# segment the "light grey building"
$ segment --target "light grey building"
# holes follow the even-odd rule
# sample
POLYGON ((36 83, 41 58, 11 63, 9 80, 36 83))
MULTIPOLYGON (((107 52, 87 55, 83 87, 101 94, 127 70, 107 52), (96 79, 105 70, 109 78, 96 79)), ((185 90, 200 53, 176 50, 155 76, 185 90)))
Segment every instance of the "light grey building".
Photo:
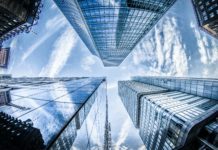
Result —
POLYGON ((133 77, 133 81, 121 81, 118 83, 119 87, 119 94, 133 122, 139 130, 139 134, 147 149, 152 150, 167 149, 165 150, 178 149, 186 149, 190 148, 195 149, 201 148, 202 149, 217 149, 218 145, 217 139, 218 137, 218 98, 216 95, 218 91, 218 79, 179 78, 163 77, 133 77), (138 118, 138 124, 134 123, 138 118), (151 88, 148 93, 148 89, 151 88), (141 96, 135 96, 136 94, 141 96), (133 106, 137 105, 137 107, 133 106))
POLYGON ((62 1, 58 0, 54 0, 57 5, 63 13, 67 19, 74 28, 80 37, 88 48, 92 54, 100 58, 105 66, 116 66, 120 65, 137 44, 152 28, 156 24, 169 8, 173 5, 176 0, 97 0, 93 1, 89 0, 66 0, 62 1))
POLYGON ((135 126, 135 127, 139 127, 140 121, 140 99, 143 95, 165 92, 169 90, 163 88, 151 85, 145 84, 139 82, 131 81, 119 81, 118 84, 119 90, 119 94, 122 101, 127 111, 135 126))
MULTIPOLYGON (((24 150, 29 149, 37 150, 42 149, 67 150, 71 148, 77 136, 77 131, 79 130, 94 104, 96 104, 94 109, 98 109, 99 104, 106 101, 106 82, 105 78, 40 78, 13 78, 7 77, 9 78, 0 78, 0 99, 1 97, 0 106, 0 149, 11 149, 15 148, 24 150), (36 141, 39 143, 32 143, 36 145, 44 145, 40 147, 35 146, 29 147, 32 141, 36 141), (36 131, 40 131, 41 135, 35 132, 36 131)), ((98 135, 103 139, 104 137, 104 132, 98 135)), ((87 148, 93 147, 90 142, 89 142, 87 148)), ((87 133, 87 138, 89 138, 91 133, 87 133)))

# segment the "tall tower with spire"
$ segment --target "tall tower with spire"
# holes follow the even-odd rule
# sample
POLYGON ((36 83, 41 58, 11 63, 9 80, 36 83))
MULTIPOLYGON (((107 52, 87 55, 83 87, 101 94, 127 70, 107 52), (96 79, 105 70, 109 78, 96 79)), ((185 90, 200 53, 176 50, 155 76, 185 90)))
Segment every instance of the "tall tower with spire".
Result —
POLYGON ((108 98, 106 98, 106 113, 105 126, 104 141, 104 150, 111 150, 112 146, 111 147, 112 142, 111 137, 111 128, 110 123, 108 119, 108 98))

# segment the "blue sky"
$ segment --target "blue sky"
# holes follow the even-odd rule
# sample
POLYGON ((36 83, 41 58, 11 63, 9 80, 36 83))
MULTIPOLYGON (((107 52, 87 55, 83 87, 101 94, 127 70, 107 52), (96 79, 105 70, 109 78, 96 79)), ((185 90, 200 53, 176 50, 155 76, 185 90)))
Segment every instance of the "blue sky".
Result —
POLYGON ((80 39, 63 15, 51 0, 44 0, 44 6, 41 13, 39 22, 32 30, 29 34, 21 34, 12 40, 6 41, 3 46, 11 46, 11 57, 8 70, 0 70, 0 73, 9 73, 15 76, 48 76, 52 77, 61 76, 106 76, 108 80, 108 90, 112 128, 112 135, 114 144, 128 147, 133 149, 142 148, 142 144, 117 94, 117 81, 130 79, 131 76, 138 75, 142 76, 151 75, 183 76, 204 77, 218 77, 218 41, 200 30, 198 27, 190 1, 186 0, 179 0, 158 23, 142 40, 135 48, 132 52, 119 67, 115 67, 105 68, 99 58, 92 55, 80 39))

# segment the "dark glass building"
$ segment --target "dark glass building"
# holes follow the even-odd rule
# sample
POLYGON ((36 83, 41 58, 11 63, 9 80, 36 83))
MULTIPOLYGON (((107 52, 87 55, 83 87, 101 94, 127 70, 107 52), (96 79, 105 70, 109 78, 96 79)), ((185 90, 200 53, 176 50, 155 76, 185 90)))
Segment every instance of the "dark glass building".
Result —
POLYGON ((95 55, 100 58, 105 66, 118 66, 125 59, 135 46, 150 30, 165 13, 174 3, 176 0, 112 0, 98 0, 94 1, 88 0, 66 0, 64 1, 54 0, 57 5, 74 28, 80 37, 89 49, 93 55, 95 55))
POLYGON ((157 150, 162 149, 166 150, 179 149, 206 149, 213 150, 218 148, 218 144, 217 140, 218 136, 218 95, 217 97, 218 89, 218 80, 214 79, 181 78, 148 77, 134 77, 132 81, 119 81, 119 94, 129 114, 137 128, 139 128, 139 133, 147 149, 152 150, 157 150), (138 107, 131 107, 136 105, 138 107), (137 119, 137 125, 135 122, 137 119), (137 115, 132 115, 134 113, 137 115), (135 96, 137 92, 137 96, 135 96))
MULTIPOLYGON (((25 78, 4 78, 0 79, 0 99, 1 97, 0 106, 0 124, 2 121, 5 125, 2 129, 0 126, 0 139, 4 136, 9 137, 15 137, 13 138, 7 138, 4 141, 0 140, 0 147, 2 149, 11 149, 15 148, 24 150, 21 143, 25 143, 25 141, 32 142, 27 140, 29 135, 31 135, 37 140, 40 147, 35 147, 31 148, 37 150, 43 149, 66 150, 72 148, 75 138, 76 140, 77 135, 90 111, 97 112, 99 108, 99 104, 106 101, 106 82, 104 78, 29 78, 23 77, 25 78), (11 119, 10 123, 7 123, 8 119, 11 119), (95 106, 94 110, 92 110, 94 103, 95 106), (26 129, 28 126, 28 132, 26 129), (15 136, 19 133, 19 136, 15 136), (21 133, 24 136, 20 136, 21 133), (21 124, 21 126, 17 125, 21 124)), ((86 147, 89 148, 93 146, 89 139, 91 132, 84 134, 83 139, 89 141, 86 147)), ((104 139, 104 133, 102 133, 101 139, 104 139)), ((96 122, 92 121, 91 126, 96 122)), ((26 144, 28 150, 31 149, 27 146, 26 144)))
POLYGON ((11 101, 9 101, 10 99, 7 91, 3 91, 1 88, 0 93, 0 106, 2 106, 7 104, 11 101))
POLYGON ((8 79, 12 77, 11 76, 10 74, 0 74, 0 80, 4 79, 8 79))
POLYGON ((202 29, 211 35, 218 39, 218 0, 192 0, 193 5, 199 25, 201 28, 202 29))
POLYGON ((0 46, 0 68, 7 68, 8 67, 9 57, 10 52, 10 48, 1 48, 0 46))
POLYGON ((1 0, 0 3, 0 43, 9 38, 14 36, 19 33, 24 31, 28 32, 30 29, 32 25, 36 24, 39 17, 40 10, 41 4, 41 0, 1 0))

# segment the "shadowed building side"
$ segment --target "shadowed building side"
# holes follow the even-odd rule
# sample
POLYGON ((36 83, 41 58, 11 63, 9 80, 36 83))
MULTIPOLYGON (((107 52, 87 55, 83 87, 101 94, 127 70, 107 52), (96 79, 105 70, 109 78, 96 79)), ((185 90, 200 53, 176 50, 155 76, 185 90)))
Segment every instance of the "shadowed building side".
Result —
POLYGON ((42 138, 42 134, 41 134, 39 129, 33 127, 32 121, 29 119, 25 121, 18 120, 18 119, 11 116, 5 113, 1 112, 0 113, 0 125, 1 123, 0 130, 0 149, 5 150, 30 150, 44 150, 45 148, 44 142, 42 138))
POLYGON ((213 36, 214 37, 218 39, 218 1, 216 0, 192 0, 193 7, 196 15, 196 18, 201 29, 206 32, 213 36))
POLYGON ((36 24, 38 19, 39 19, 40 8, 42 7, 41 2, 41 0, 1 0, 0 3, 0 43, 24 31, 29 32, 31 27, 35 24, 36 24))

